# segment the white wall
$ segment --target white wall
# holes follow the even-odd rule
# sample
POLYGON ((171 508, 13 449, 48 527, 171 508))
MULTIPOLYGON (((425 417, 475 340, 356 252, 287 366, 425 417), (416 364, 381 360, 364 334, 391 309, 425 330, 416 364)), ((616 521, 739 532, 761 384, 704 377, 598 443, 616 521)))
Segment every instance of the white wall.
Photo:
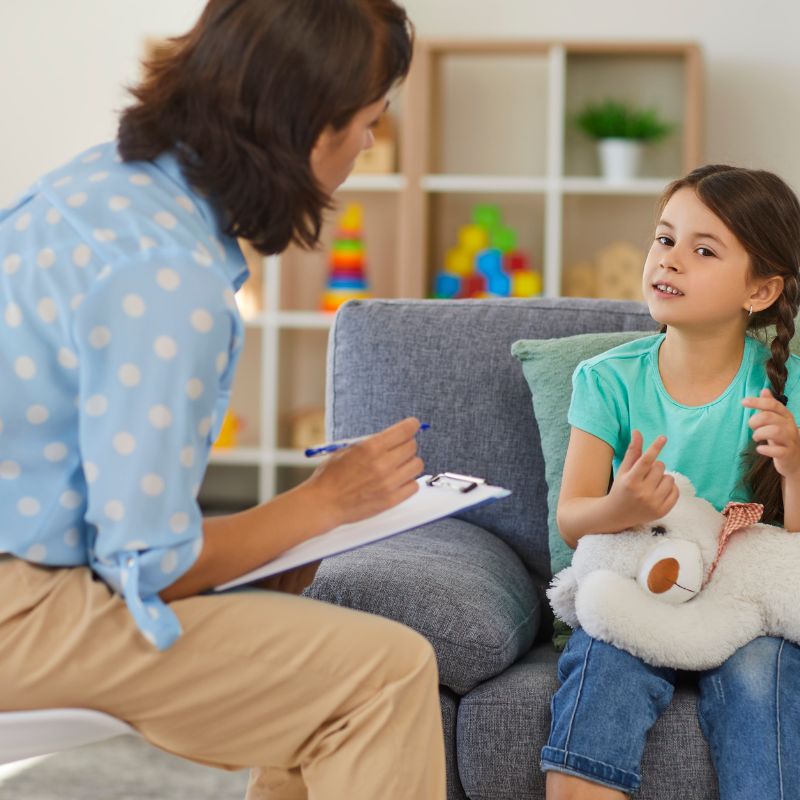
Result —
MULTIPOLYGON (((800 190, 800 4, 785 0, 672 0, 668 3, 625 0, 405 0, 421 36, 475 36, 547 38, 666 39, 697 41, 703 48, 706 73, 707 121, 706 158, 774 169, 800 190)), ((204 0, 0 0, 0 109, 0 206, 43 170, 55 166, 73 153, 115 133, 114 113, 125 101, 120 85, 135 78, 142 39, 147 35, 167 35, 182 32, 200 12, 204 0)))
POLYGON ((135 81, 139 73, 139 60, 146 35, 165 36, 183 33, 192 23, 204 5, 204 0, 0 0, 0 206, 6 203, 43 172, 98 141, 113 138, 116 130, 116 112, 126 103, 123 85, 135 81))

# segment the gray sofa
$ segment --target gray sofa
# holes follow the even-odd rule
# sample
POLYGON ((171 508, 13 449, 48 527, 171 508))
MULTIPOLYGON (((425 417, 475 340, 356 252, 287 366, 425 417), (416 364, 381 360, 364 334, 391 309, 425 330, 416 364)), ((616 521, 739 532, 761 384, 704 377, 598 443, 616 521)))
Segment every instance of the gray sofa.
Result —
MULTIPOLYGON (((550 577, 547 529, 547 491, 542 454, 529 391, 519 364, 510 354, 511 343, 520 338, 552 338, 581 333, 655 328, 643 304, 565 298, 552 300, 372 301, 350 303, 339 311, 329 343, 327 409, 329 434, 335 438, 368 434, 412 413, 433 427, 417 437, 427 472, 451 471, 482 476, 513 491, 511 497, 325 561, 308 593, 316 598, 397 619, 430 639, 438 657, 448 773, 448 800, 519 800, 544 797, 544 779, 538 767, 540 750, 549 732, 551 696, 557 686, 555 649, 551 643, 552 616, 543 593, 550 577)), ((711 800, 717 797, 713 768, 695 714, 695 689, 689 676, 678 687, 672 705, 651 731, 644 759, 641 798, 648 800, 711 800)))

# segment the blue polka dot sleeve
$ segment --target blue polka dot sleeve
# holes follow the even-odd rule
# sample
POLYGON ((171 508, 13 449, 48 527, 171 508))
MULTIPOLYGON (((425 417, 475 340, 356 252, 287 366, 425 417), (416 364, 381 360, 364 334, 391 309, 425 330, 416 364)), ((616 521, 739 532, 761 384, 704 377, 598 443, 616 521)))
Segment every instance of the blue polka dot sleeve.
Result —
POLYGON ((215 435, 228 399, 229 373, 242 334, 231 289, 216 272, 199 272, 179 251, 173 264, 162 252, 160 261, 143 260, 115 266, 93 289, 81 305, 73 324, 75 351, 82 367, 79 391, 79 442, 88 488, 86 519, 90 531, 89 554, 91 567, 124 598, 144 635, 159 648, 167 648, 181 633, 176 615, 157 595, 189 569, 202 549, 202 520, 196 497, 215 435))

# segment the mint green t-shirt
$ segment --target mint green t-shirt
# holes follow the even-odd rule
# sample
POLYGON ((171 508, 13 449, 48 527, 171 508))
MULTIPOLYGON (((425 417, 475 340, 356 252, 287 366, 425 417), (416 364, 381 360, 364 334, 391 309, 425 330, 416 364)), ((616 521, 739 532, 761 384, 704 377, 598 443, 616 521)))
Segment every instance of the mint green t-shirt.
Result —
MULTIPOLYGON (((668 439, 659 456, 668 470, 680 472, 691 480, 698 494, 708 500, 720 511, 730 501, 751 501, 742 481, 746 465, 741 457, 751 449, 752 429, 746 424, 755 411, 741 406, 742 398, 757 396, 762 389, 771 386, 764 367, 769 355, 768 347, 746 335, 742 362, 737 373, 725 391, 710 404, 699 406, 687 406, 673 400, 664 387, 658 368, 658 352, 665 334, 659 334, 634 340, 580 363, 573 374, 573 391, 568 417, 570 424, 607 442, 613 449, 613 471, 615 475, 629 444, 632 429, 642 432, 645 450, 662 433, 668 439)), ((788 398, 788 408, 798 420, 800 412, 800 357, 791 355, 787 363, 788 378, 784 392, 788 398)))

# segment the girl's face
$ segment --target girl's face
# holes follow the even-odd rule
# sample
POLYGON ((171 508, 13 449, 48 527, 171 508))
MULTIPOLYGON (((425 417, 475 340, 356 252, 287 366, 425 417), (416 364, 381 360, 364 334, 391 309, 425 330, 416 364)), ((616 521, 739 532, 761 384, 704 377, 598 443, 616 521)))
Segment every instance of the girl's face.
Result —
POLYGON ((373 130, 382 115, 388 107, 388 100, 384 97, 372 104, 361 109, 344 129, 336 131, 329 125, 319 137, 311 153, 311 165, 314 176, 328 194, 332 194, 346 179, 352 171, 356 159, 362 150, 371 148, 374 143, 373 130))
POLYGON ((645 262, 642 289, 651 314, 656 321, 666 325, 713 327, 734 321, 745 322, 750 306, 750 297, 755 287, 750 275, 750 258, 740 242, 717 216, 703 204, 692 188, 684 187, 676 192, 667 203, 656 227, 654 239, 645 262))

